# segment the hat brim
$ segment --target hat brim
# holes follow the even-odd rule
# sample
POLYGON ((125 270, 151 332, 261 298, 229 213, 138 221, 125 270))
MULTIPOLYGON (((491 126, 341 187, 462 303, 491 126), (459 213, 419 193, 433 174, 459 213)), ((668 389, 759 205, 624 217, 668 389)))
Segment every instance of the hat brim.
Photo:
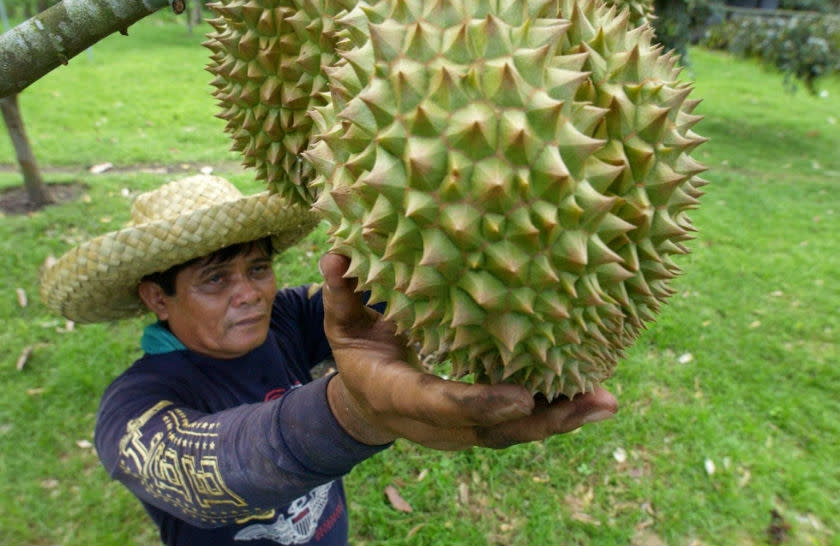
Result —
POLYGON ((138 295, 137 284, 145 276, 211 253, 227 246, 271 236, 275 250, 281 251, 296 243, 318 224, 319 218, 315 213, 291 203, 278 194, 262 193, 195 210, 171 220, 153 222, 108 233, 75 247, 43 272, 40 291, 42 299, 50 309, 76 322, 97 322, 127 318, 141 314, 147 310, 138 295))

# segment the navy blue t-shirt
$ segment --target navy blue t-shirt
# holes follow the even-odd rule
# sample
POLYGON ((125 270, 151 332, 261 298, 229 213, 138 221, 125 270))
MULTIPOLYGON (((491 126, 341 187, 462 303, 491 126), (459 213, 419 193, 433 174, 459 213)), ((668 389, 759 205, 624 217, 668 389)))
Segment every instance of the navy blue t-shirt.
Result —
POLYGON ((309 370, 332 355, 323 330, 323 308, 320 291, 308 298, 306 286, 277 292, 273 308, 271 325, 266 342, 246 356, 228 360, 215 359, 184 350, 144 355, 106 389, 98 412, 95 439, 98 454, 109 474, 127 486, 142 502, 159 529, 165 544, 250 545, 275 544, 346 544, 348 530, 345 497, 341 479, 356 464, 387 446, 367 446, 354 440, 338 425, 327 404, 326 387, 330 377, 313 381, 309 370))

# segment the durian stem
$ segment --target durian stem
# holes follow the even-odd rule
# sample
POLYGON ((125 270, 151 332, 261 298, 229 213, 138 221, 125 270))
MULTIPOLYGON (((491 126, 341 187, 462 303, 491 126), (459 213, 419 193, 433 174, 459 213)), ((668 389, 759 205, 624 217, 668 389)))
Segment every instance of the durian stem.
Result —
MULTIPOLYGON (((61 64, 66 65, 70 59, 105 37, 117 31, 124 33, 129 26, 146 16, 170 4, 170 0, 64 0, 0 35, 0 99, 19 92, 61 64)), ((184 0, 174 0, 182 10, 184 0)), ((178 6, 173 5, 173 9, 177 10, 178 6)))

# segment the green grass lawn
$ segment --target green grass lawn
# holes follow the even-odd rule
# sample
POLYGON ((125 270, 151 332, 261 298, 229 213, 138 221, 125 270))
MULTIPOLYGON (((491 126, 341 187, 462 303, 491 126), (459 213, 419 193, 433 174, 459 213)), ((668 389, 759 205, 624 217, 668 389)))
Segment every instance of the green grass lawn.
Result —
MULTIPOLYGON (((785 93, 780 75, 722 54, 693 49, 686 76, 697 80, 694 96, 705 98, 698 110, 707 117, 696 130, 711 139, 695 155, 709 165, 707 195, 692 216, 700 232, 690 254, 679 261, 685 272, 674 284, 678 292, 628 354, 606 386, 618 395, 622 408, 614 420, 544 442, 497 451, 434 452, 403 442, 357 467, 347 479, 353 544, 766 544, 773 509, 791 526, 785 544, 840 544, 840 395, 840 288, 836 273, 840 268, 840 79, 823 81, 824 97, 785 93), (412 513, 395 512, 382 493, 392 484, 413 507, 412 513)), ((90 445, 98 399, 105 386, 137 356, 141 320, 67 328, 65 321, 48 313, 37 297, 37 270, 49 254, 56 256, 88 237, 118 227, 126 220, 131 196, 164 182, 167 176, 137 169, 92 176, 88 166, 107 160, 118 165, 169 165, 186 174, 207 163, 248 191, 260 189, 250 172, 238 170, 209 91, 205 49, 199 46, 204 29, 191 36, 168 16, 154 16, 131 28, 129 38, 114 35, 26 90, 20 97, 34 149, 51 182, 80 181, 87 186, 79 200, 27 215, 0 217, 0 385, 0 544, 149 544, 157 535, 138 502, 104 473, 90 445), (32 348, 22 372, 15 369, 18 357, 32 348), (16 289, 25 291, 29 304, 21 308, 16 289)), ((323 229, 280 257, 278 279, 287 285, 318 280, 316 261, 327 245, 323 229)), ((0 188, 20 184, 10 144, 0 140, 0 188)))

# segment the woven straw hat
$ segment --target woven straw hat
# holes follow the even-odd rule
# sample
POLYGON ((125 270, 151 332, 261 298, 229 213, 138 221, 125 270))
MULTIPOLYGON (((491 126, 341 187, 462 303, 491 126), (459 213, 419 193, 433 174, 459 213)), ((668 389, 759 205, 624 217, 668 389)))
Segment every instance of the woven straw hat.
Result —
POLYGON ((216 176, 200 175, 167 183, 156 190, 139 195, 132 205, 129 223, 125 228, 99 236, 71 250, 44 271, 41 280, 41 298, 50 309, 76 322, 96 322, 131 317, 147 311, 136 291, 142 277, 208 254, 227 246, 271 236, 276 250, 280 251, 294 244, 318 224, 318 217, 304 208, 290 203, 279 195, 266 192, 246 197, 227 180, 216 176))

